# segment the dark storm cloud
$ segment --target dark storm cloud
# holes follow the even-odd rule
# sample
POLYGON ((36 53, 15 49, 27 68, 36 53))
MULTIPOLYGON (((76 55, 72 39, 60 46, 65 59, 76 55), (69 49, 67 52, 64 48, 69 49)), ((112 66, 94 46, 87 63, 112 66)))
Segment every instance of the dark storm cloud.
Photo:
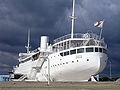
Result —
POLYGON ((17 56, 14 55, 10 53, 6 52, 1 52, 0 50, 0 56, 2 60, 1 63, 6 63, 7 67, 8 66, 15 64, 13 63, 15 59, 16 60, 17 60, 17 56))
MULTIPOLYGON (((58 17, 62 16, 62 15, 61 11, 65 8, 65 4, 61 1, 56 2, 56 0, 48 1, 50 0, 35 0, 33 3, 33 0, 16 0, 10 1, 6 0, 2 0, 1 2, 0 9, 1 14, 0 15, 1 16, 0 25, 2 34, 0 36, 0 41, 5 42, 3 43, 8 43, 8 41, 10 45, 19 45, 24 44, 21 42, 25 42, 25 36, 27 29, 27 28, 31 28, 33 36, 36 36, 36 33, 38 36, 38 33, 41 34, 47 33, 45 34, 49 35, 49 33, 54 33, 54 23, 57 21, 58 17), (6 36, 6 37, 3 36, 7 35, 6 36), (58 11, 57 13, 55 12, 58 11)), ((67 5, 66 6, 67 8, 67 5)))
MULTIPOLYGON (((62 0, 55 1, 57 0, 48 1, 50 0, 34 0, 36 1, 30 0, 11 0, 13 1, 5 0, 0 0, 0 39, 0 61, 1 63, 0 67, 3 67, 4 64, 12 66, 19 62, 15 61, 18 59, 16 58, 12 58, 17 56, 18 52, 25 52, 24 46, 27 44, 27 29, 30 28, 31 28, 31 43, 32 49, 33 49, 39 46, 40 36, 41 35, 52 35, 52 39, 54 38, 54 34, 58 31, 53 31, 55 30, 54 25, 58 19, 59 17, 63 16, 62 13, 66 9, 64 8, 69 7, 71 6, 69 2, 70 1, 64 1, 64 4, 62 0), (7 53, 9 54, 4 54, 7 53), (67 3, 69 4, 66 4, 67 3)), ((5 69, 6 71, 6 68, 5 69)))
MULTIPOLYGON (((0 0, 0 50, 0 54, 2 58, 0 58, 0 62, 1 62, 0 66, 5 65, 9 65, 11 66, 16 64, 17 62, 15 57, 18 55, 18 52, 25 52, 25 48, 24 47, 27 43, 27 29, 31 27, 31 45, 33 50, 39 46, 40 36, 43 35, 47 35, 50 37, 50 41, 60 36, 65 34, 69 34, 71 31, 71 19, 68 17, 71 16, 72 10, 72 0, 0 0), (3 62, 5 58, 9 63, 5 62, 3 62), (9 54, 4 54, 7 53, 9 54)), ((119 19, 120 13, 120 1, 118 0, 76 0, 76 6, 75 8, 77 19, 75 23, 75 31, 73 32, 78 32, 78 33, 82 32, 86 32, 89 30, 91 30, 96 33, 99 34, 100 30, 92 26, 95 21, 101 20, 105 19, 103 34, 104 38, 108 45, 108 51, 109 59, 113 61, 114 67, 117 73, 120 72, 117 68, 120 66, 116 63, 120 63, 118 60, 120 59, 119 53, 120 49, 119 50, 120 43, 120 39, 119 37, 120 33, 119 28, 120 30, 120 17, 119 19)))
MULTIPOLYGON (((119 39, 120 31, 120 17, 119 19, 120 13, 120 1, 116 0, 84 0, 76 0, 77 4, 76 5, 76 13, 77 19, 75 23, 75 32, 88 32, 86 31, 90 30, 98 34, 100 33, 100 30, 92 25, 96 21, 103 20, 103 19, 105 20, 103 34, 102 36, 105 38, 105 41, 108 45, 108 55, 109 59, 112 63, 113 73, 120 73, 119 67, 120 60, 119 62, 120 56, 119 54, 120 48, 119 49, 120 43, 120 37, 119 39)), ((70 9, 66 9, 65 14, 66 12, 66 17, 69 17, 71 15, 72 9, 72 8, 70 9)), ((60 23, 56 26, 63 28, 61 29, 65 28, 60 26, 64 26, 63 19, 59 18, 61 19, 57 22, 60 23)), ((69 23, 69 25, 71 24, 71 20, 68 18, 64 19, 66 20, 65 22, 69 23)), ((110 69, 106 68, 107 69, 103 72, 105 73, 110 69)), ((70 27, 72 26, 67 26, 67 24, 66 23, 66 28, 70 27)), ((72 28, 68 28, 70 29, 72 28)), ((108 64, 109 66, 109 63, 108 64)))
POLYGON ((16 66, 14 65, 18 64, 17 58, 18 57, 13 54, 6 52, 0 51, 0 74, 8 74, 8 71, 9 73, 12 69, 12 66, 16 66))

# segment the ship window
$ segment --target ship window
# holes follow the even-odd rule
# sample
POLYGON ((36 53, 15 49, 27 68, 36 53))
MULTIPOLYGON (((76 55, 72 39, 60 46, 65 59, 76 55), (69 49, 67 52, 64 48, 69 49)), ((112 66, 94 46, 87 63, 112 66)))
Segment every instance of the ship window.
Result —
POLYGON ((76 61, 79 62, 79 60, 76 61))
POLYGON ((98 52, 98 48, 95 48, 95 52, 98 52))
POLYGON ((64 42, 64 50, 66 50, 66 42, 64 42))
POLYGON ((35 60, 37 60, 39 58, 39 54, 41 53, 38 53, 34 55, 31 57, 35 60))
POLYGON ((76 54, 76 49, 72 50, 71 49, 70 54, 76 54))
POLYGON ((74 63, 74 61, 71 62, 74 63))
POLYGON ((69 55, 69 51, 65 52, 64 51, 64 56, 65 56, 69 55))
POLYGON ((63 53, 60 53, 61 56, 63 56, 63 53))
POLYGON ((68 64, 68 62, 65 63, 68 64))
POLYGON ((79 48, 81 49, 77 49, 77 53, 84 53, 84 48, 79 48))
POLYGON ((103 53, 106 53, 107 55, 107 50, 103 48, 103 53))
POLYGON ((29 58, 25 60, 25 62, 30 60, 32 58, 29 58))
POLYGON ((93 52, 93 48, 86 48, 86 52, 93 52))
POLYGON ((102 52, 102 48, 99 48, 99 52, 102 52))
POLYGON ((67 49, 69 49, 69 41, 67 41, 67 49))
POLYGON ((19 62, 22 63, 26 62, 30 60, 31 60, 31 56, 30 58, 27 58, 26 60, 19 62))

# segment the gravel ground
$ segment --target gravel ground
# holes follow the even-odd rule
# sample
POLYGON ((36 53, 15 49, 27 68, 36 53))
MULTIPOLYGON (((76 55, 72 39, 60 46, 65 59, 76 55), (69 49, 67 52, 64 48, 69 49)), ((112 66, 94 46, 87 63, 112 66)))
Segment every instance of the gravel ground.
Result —
POLYGON ((120 90, 120 82, 58 82, 54 83, 56 82, 50 84, 50 86, 46 85, 48 84, 44 82, 11 82, 13 81, 9 82, 5 82, 1 81, 0 84, 0 90, 120 90))

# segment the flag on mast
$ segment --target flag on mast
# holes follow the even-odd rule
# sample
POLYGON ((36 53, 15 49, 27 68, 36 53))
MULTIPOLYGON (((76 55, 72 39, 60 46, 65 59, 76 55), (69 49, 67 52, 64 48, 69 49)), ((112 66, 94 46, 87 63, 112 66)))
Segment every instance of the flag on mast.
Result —
POLYGON ((98 21, 94 23, 95 28, 96 27, 103 28, 103 26, 104 20, 102 21, 98 21))

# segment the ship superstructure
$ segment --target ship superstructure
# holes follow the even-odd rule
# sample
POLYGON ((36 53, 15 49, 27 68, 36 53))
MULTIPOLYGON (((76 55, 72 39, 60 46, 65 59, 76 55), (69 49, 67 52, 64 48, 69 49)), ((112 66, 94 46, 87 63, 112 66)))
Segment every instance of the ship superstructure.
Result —
POLYGON ((102 72, 106 65, 107 61, 107 46, 104 41, 104 38, 100 38, 102 37, 92 33, 79 34, 81 33, 75 34, 73 33, 74 29, 74 19, 76 19, 75 15, 74 14, 75 0, 73 0, 73 11, 72 16, 70 16, 72 19, 72 29, 71 34, 66 35, 61 37, 54 40, 54 44, 53 45, 49 44, 49 38, 46 36, 41 36, 41 40, 40 47, 39 46, 36 50, 30 51, 29 50, 29 36, 28 39, 27 53, 20 53, 19 56, 19 60, 20 64, 18 66, 14 67, 13 71, 11 74, 11 79, 20 81, 25 80, 45 81, 49 81, 47 80, 54 81, 87 81, 93 76, 97 75, 102 72))

